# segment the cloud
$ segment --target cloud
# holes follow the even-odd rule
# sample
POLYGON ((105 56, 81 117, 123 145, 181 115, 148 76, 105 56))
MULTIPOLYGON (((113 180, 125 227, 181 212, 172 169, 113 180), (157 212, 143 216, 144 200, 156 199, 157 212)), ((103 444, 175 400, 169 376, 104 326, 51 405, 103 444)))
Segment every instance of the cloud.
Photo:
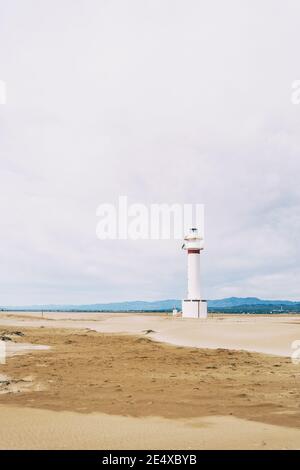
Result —
POLYGON ((47 4, 32 0, 12 0, 4 4, 0 28, 0 69, 8 89, 8 104, 0 107, 1 209, 1 243, 0 304, 12 304, 57 302, 82 303, 130 299, 151 299, 184 296, 186 278, 185 259, 176 241, 103 242, 96 238, 96 209, 101 202, 117 202, 119 195, 126 194, 132 203, 204 203, 206 207, 206 250, 203 254, 202 278, 206 297, 212 298, 227 295, 253 295, 298 299, 300 257, 297 236, 299 232, 300 107, 290 103, 291 85, 299 76, 297 61, 300 35, 298 25, 300 7, 298 1, 214 1, 210 2, 165 0, 145 2, 55 0, 47 4))

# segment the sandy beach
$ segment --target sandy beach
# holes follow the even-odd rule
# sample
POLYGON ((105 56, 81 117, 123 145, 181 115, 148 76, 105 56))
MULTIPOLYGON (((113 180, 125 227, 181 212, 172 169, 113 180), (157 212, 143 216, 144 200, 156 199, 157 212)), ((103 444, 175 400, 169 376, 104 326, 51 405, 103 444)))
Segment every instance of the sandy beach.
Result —
POLYGON ((209 318, 206 322, 154 315, 122 314, 47 314, 45 319, 38 314, 12 314, 2 313, 0 317, 0 331, 12 351, 5 364, 0 365, 0 416, 5 425, 0 432, 0 445, 1 449, 16 448, 112 448, 133 449, 138 448, 177 449, 300 448, 300 407, 299 366, 290 360, 291 342, 300 338, 300 319, 296 316, 261 317, 257 316, 221 316, 209 318))
POLYGON ((158 314, 98 313, 83 313, 77 312, 69 313, 61 312, 53 313, 29 312, 0 312, 0 325, 37 327, 41 326, 55 328, 91 329, 102 333, 115 333, 142 334, 147 330, 151 330, 149 337, 154 340, 176 345, 200 348, 210 348, 215 349, 220 348, 250 351, 289 357, 293 351, 292 343, 300 338, 300 315, 210 315, 208 319, 204 321, 191 319, 175 318, 169 315, 158 314))

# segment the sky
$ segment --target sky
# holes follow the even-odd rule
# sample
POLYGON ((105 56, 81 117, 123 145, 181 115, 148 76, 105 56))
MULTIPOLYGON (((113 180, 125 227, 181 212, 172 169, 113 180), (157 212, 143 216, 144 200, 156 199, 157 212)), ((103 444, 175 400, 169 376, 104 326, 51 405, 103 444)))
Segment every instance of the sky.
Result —
POLYGON ((0 79, 6 82, 7 100, 0 107, 0 305, 23 305, 57 303, 75 304, 130 300, 150 300, 185 297, 186 291, 186 257, 180 240, 99 240, 96 235, 98 205, 106 203, 116 204, 122 194, 131 204, 205 204, 205 249, 201 255, 202 296, 209 299, 233 296, 300 300, 300 257, 299 242, 300 220, 300 106, 291 101, 292 83, 300 78, 299 52, 300 36, 300 4, 297 0, 99 0, 0 0, 0 79))

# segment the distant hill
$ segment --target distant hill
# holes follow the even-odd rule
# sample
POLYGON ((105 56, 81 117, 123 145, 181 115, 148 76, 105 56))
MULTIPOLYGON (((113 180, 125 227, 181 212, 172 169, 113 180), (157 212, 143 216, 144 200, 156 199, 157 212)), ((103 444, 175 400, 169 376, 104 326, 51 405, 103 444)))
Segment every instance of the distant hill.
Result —
POLYGON ((209 307, 234 307, 244 305, 279 305, 277 306, 284 305, 292 305, 298 302, 283 300, 264 300, 254 297, 238 298, 240 297, 229 297, 231 298, 226 298, 215 300, 209 300, 208 303, 209 307))
POLYGON ((64 305, 54 304, 42 305, 20 306, 0 307, 5 310, 9 309, 12 310, 24 310, 39 311, 43 310, 52 311, 117 311, 115 312, 124 311, 166 311, 181 307, 181 301, 174 299, 170 299, 168 300, 162 300, 150 302, 144 301, 132 301, 108 303, 87 304, 77 305, 64 305))
MULTIPOLYGON (((60 305, 58 304, 44 305, 18 306, 0 307, 3 310, 52 311, 82 311, 89 312, 102 311, 123 312, 129 311, 133 312, 162 311, 170 311, 174 308, 181 310, 181 301, 177 299, 168 299, 149 302, 145 301, 134 301, 107 303, 88 304, 78 305, 60 305)), ((252 312, 262 313, 274 311, 273 313, 280 311, 291 311, 300 312, 300 302, 296 302, 285 300, 264 300, 254 297, 238 298, 240 297, 232 297, 222 299, 208 300, 208 307, 210 311, 218 311, 238 313, 245 312, 245 313, 252 312)))

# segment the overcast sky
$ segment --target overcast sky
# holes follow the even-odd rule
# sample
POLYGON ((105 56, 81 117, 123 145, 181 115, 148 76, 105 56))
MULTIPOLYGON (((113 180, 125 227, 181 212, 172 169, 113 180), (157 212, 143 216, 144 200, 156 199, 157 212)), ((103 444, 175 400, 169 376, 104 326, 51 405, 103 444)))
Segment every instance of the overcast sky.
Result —
POLYGON ((87 303, 140 299, 183 298, 186 290, 186 259, 179 241, 101 241, 96 238, 97 208, 101 203, 116 203, 120 195, 126 195, 131 203, 205 203, 205 247, 201 270, 205 297, 252 296, 300 300, 300 258, 299 241, 300 219, 300 107, 291 103, 291 83, 300 78, 299 50, 300 38, 300 0, 25 0, 0 0, 0 78, 7 83, 7 105, 0 105, 0 186, 1 190, 0 275, 0 305, 48 303, 87 303))

